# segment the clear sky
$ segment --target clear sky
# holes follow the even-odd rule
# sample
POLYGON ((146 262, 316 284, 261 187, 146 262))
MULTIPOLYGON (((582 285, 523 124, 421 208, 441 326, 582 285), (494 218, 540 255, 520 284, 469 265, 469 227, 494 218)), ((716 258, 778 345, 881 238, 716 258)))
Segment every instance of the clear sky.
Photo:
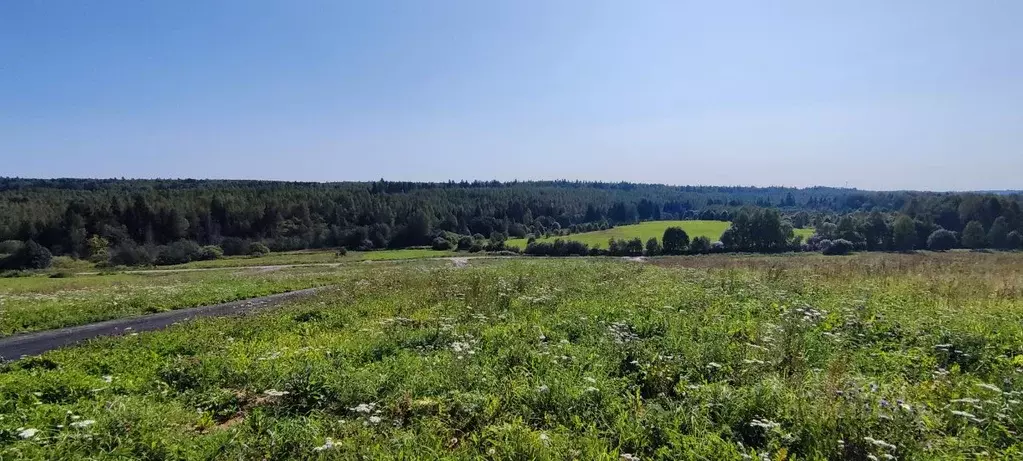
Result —
POLYGON ((0 175, 38 177, 175 177, 316 180, 571 179, 717 185, 829 185, 879 189, 1023 189, 1023 0, 703 1, 546 0, 264 1, 10 0, 0 4, 0 175))

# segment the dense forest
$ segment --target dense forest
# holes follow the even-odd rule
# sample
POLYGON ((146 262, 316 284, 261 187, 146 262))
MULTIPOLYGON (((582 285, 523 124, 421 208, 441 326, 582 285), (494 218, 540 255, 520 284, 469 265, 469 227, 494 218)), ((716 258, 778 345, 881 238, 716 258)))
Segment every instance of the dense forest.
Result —
MULTIPOLYGON (((818 228, 820 240, 844 240, 861 249, 903 249, 892 235, 901 217, 913 225, 913 247, 924 248, 930 235, 941 228, 956 235, 955 245, 1009 247, 1010 234, 1021 231, 1020 193, 943 193, 906 191, 878 192, 843 188, 723 187, 556 181, 518 182, 361 182, 319 183, 207 180, 121 180, 0 178, 0 241, 35 242, 57 255, 94 258, 99 246, 119 248, 179 244, 217 246, 230 253, 254 251, 331 247, 365 250, 430 245, 440 237, 458 241, 457 236, 501 236, 554 235, 649 220, 680 219, 736 220, 741 209, 774 208, 785 226, 818 228)), ((738 250, 767 251, 792 248, 795 243, 748 244, 734 233, 722 237, 722 245, 738 250)))

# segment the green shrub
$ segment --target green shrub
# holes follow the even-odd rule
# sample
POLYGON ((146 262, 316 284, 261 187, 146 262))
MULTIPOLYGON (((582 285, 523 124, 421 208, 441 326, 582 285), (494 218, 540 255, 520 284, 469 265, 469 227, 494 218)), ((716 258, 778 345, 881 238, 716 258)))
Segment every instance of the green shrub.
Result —
POLYGON ((249 254, 253 256, 264 256, 270 254, 270 249, 264 244, 260 242, 253 242, 250 246, 249 254))
POLYGON ((711 251, 712 246, 710 241, 707 237, 703 236, 699 236, 694 238, 693 238, 689 246, 690 252, 699 254, 708 253, 711 251))
POLYGON ((662 237, 663 251, 666 254, 670 254, 675 255, 684 253, 690 242, 690 238, 686 232, 681 227, 668 227, 664 232, 662 237))
POLYGON ((853 252, 854 246, 852 242, 844 239, 838 239, 831 241, 826 240, 821 242, 822 249, 822 253, 826 255, 847 255, 853 252), (831 242, 828 244, 824 243, 826 242, 831 242))
POLYGON ((108 260, 109 258, 109 247, 110 245, 108 240, 98 235, 93 235, 86 243, 89 260, 96 263, 108 260))
POLYGON ((646 243, 645 248, 645 254, 648 256, 655 256, 661 254, 662 250, 660 245, 655 237, 651 237, 646 243))
POLYGON ((432 249, 440 251, 449 250, 453 247, 452 243, 448 240, 441 237, 438 237, 433 240, 432 245, 432 249))
POLYGON ((930 234, 927 240, 927 246, 929 250, 936 251, 945 251, 956 247, 958 243, 956 233, 945 229, 938 229, 930 234))
POLYGON ((988 246, 987 237, 982 224, 978 221, 971 221, 964 227, 961 238, 963 247, 974 249, 982 248, 988 246))
POLYGON ((249 255, 251 248, 251 242, 237 237, 226 237, 221 242, 221 247, 225 255, 231 256, 244 255, 249 255))
POLYGON ((156 265, 169 265, 182 264, 199 259, 201 248, 196 242, 185 240, 181 240, 164 246, 158 247, 157 254, 155 261, 156 265))
POLYGON ((22 270, 45 269, 51 265, 53 257, 49 250, 34 241, 30 240, 15 252, 0 262, 0 267, 6 270, 22 270))
POLYGON ((140 246, 130 240, 126 240, 116 246, 110 251, 109 258, 109 264, 116 266, 137 266, 152 265, 154 261, 152 253, 146 248, 140 246))
POLYGON ((201 247, 196 259, 199 260, 214 260, 222 258, 224 256, 224 252, 219 246, 213 245, 209 245, 201 247))

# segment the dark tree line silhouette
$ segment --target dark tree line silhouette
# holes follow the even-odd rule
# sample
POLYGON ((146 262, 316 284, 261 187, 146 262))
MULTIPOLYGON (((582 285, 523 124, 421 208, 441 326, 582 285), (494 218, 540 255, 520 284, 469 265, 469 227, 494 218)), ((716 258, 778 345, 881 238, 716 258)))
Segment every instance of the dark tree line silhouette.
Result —
MULTIPOLYGON (((1019 247, 1021 227, 1020 195, 916 192, 874 192, 843 188, 721 187, 555 181, 521 182, 488 181, 431 183, 385 181, 330 183, 200 180, 121 180, 0 178, 0 242, 31 242, 53 254, 89 258, 110 258, 141 264, 210 258, 223 254, 243 254, 308 248, 339 247, 361 250, 412 247, 503 249, 492 240, 513 237, 561 235, 650 220, 701 219, 732 221, 734 225, 707 251, 783 251, 795 249, 821 249, 821 242, 841 239, 860 250, 904 250, 927 247, 932 239, 936 247, 1005 248, 1019 247), (806 243, 793 237, 792 228, 815 227, 818 233, 806 243), (162 249, 140 253, 139 247, 162 249), (930 238, 939 230, 951 232, 930 238)), ((691 250, 688 240, 681 251, 676 243, 640 242, 640 252, 680 253, 691 250)), ((591 254, 589 249, 561 247, 556 252, 591 254)), ((635 242, 625 242, 622 252, 636 254, 635 242)))

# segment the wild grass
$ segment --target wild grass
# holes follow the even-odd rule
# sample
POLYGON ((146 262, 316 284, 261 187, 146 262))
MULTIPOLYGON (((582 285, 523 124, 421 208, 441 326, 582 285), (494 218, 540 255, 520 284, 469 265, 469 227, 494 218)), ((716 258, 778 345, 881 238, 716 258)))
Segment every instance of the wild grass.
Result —
POLYGON ((174 309, 220 303, 322 285, 331 282, 339 276, 336 268, 290 268, 275 271, 249 270, 201 272, 121 273, 55 278, 40 275, 28 277, 0 278, 0 336, 39 330, 51 329, 174 309))
MULTIPOLYGON (((619 226, 606 230, 574 234, 558 237, 541 238, 537 241, 546 242, 552 242, 558 238, 568 241, 576 241, 586 244, 591 247, 598 246, 606 249, 610 238, 625 239, 640 238, 644 242, 653 236, 660 241, 665 230, 669 227, 682 227, 691 238, 702 236, 714 241, 718 240, 723 232, 729 227, 730 223, 722 221, 694 220, 681 220, 679 221, 652 221, 631 225, 619 226)), ((506 246, 516 246, 523 249, 527 246, 527 239, 511 239, 506 242, 506 246)), ((813 233, 813 229, 795 229, 796 234, 808 237, 813 233)))
POLYGON ((339 264, 349 262, 431 258, 451 256, 456 253, 449 251, 436 251, 431 249, 411 248, 405 249, 366 251, 361 252, 351 251, 344 256, 338 256, 335 249, 307 250, 273 253, 263 256, 231 256, 216 260, 196 261, 184 264, 169 266, 162 266, 158 269, 179 269, 236 267, 282 265, 319 264, 339 264))
POLYGON ((588 459, 1017 459, 1023 454, 1019 433, 1023 424, 1023 294, 1018 289, 1023 255, 967 253, 912 255, 665 258, 649 264, 607 259, 540 259, 472 260, 466 268, 431 262, 348 266, 324 293, 257 316, 203 320, 133 337, 109 339, 8 364, 0 372, 0 458, 27 459, 588 459))

